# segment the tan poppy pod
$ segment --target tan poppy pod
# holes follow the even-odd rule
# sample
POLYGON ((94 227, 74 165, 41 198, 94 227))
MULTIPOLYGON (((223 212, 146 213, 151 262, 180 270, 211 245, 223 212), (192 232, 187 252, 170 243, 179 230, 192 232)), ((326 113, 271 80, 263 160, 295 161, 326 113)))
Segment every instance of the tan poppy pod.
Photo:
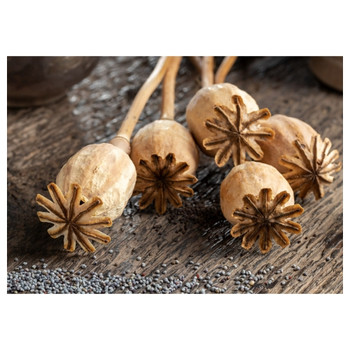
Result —
POLYGON ((267 120, 261 121, 261 125, 271 128, 276 133, 273 140, 263 139, 257 140, 263 152, 263 158, 259 161, 273 166, 282 173, 286 172, 288 169, 280 163, 281 156, 294 156, 297 152, 295 146, 295 141, 298 140, 303 144, 310 145, 311 143, 312 137, 317 135, 317 133, 311 126, 299 119, 278 114, 279 115, 274 115, 267 120))
POLYGON ((271 188, 273 197, 281 191, 286 191, 291 195, 287 205, 294 205, 294 194, 292 189, 287 180, 273 167, 269 165, 257 162, 247 162, 233 168, 226 177, 221 184, 220 193, 220 199, 221 209, 225 217, 229 222, 234 223, 236 222, 232 215, 235 210, 241 208, 243 205, 243 197, 248 194, 251 194, 257 196, 262 188, 271 188))
POLYGON ((152 154, 156 154, 164 159, 169 153, 174 153, 177 162, 186 162, 189 166, 188 173, 194 175, 198 166, 199 156, 196 145, 191 135, 187 129, 179 123, 173 120, 156 120, 140 129, 135 135, 132 141, 131 152, 130 156, 137 169, 141 159, 150 159, 152 154))
POLYGON ((232 97, 236 95, 240 96, 246 106, 248 113, 259 110, 259 107, 254 99, 249 94, 230 83, 222 83, 208 86, 201 89, 196 93, 189 103, 186 110, 186 118, 189 129, 194 137, 201 150, 206 154, 214 158, 216 152, 213 150, 207 150, 203 145, 203 139, 210 138, 213 134, 205 126, 206 119, 214 119, 217 115, 214 108, 216 106, 226 106, 234 111, 235 107, 232 101, 232 97))
POLYGON ((76 183, 80 185, 82 190, 83 202, 95 196, 99 197, 103 203, 96 213, 96 215, 108 216, 112 220, 118 218, 122 213, 128 201, 132 194, 136 180, 136 170, 134 165, 129 156, 121 149, 109 143, 104 143, 100 144, 92 144, 84 147, 69 159, 59 172, 56 179, 56 183, 61 189, 64 195, 68 192, 71 184, 76 183))
POLYGON ((143 195, 140 201, 140 208, 144 209, 154 201, 156 210, 160 215, 166 211, 167 201, 176 207, 183 205, 179 195, 188 197, 193 195, 193 190, 187 186, 194 183, 198 180, 194 176, 198 165, 199 157, 198 150, 192 136, 186 128, 174 120, 169 120, 164 119, 157 120, 145 126, 136 133, 131 145, 131 158, 135 165, 137 172, 137 182, 135 188, 135 194, 142 193, 143 195))
POLYGON ((302 231, 300 224, 294 222, 289 219, 299 216, 303 212, 303 208, 298 204, 294 205, 294 197, 292 189, 289 184, 281 174, 273 167, 266 164, 255 162, 247 162, 233 168, 221 184, 220 194, 221 206, 222 211, 226 219, 234 225, 231 230, 231 236, 236 237, 243 236, 242 245, 243 249, 251 249, 255 242, 259 239, 259 246, 262 253, 266 253, 271 249, 273 240, 284 249, 290 242, 286 233, 298 234, 302 231))

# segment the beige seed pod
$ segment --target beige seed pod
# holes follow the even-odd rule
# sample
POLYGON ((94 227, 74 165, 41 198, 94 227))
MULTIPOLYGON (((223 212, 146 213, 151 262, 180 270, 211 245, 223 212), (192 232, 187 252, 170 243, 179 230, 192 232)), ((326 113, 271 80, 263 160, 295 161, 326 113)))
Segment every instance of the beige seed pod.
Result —
MULTIPOLYGON (((70 251, 74 251, 77 243, 85 250, 92 253, 95 249, 90 240, 105 244, 110 241, 110 237, 96 229, 102 227, 108 227, 112 225, 112 221, 121 215, 133 191, 136 180, 136 170, 128 154, 120 148, 111 144, 105 143, 101 144, 94 144, 86 146, 73 155, 61 169, 56 178, 56 182, 47 186, 53 202, 39 194, 36 198, 37 203, 47 209, 49 212, 38 212, 39 219, 44 222, 52 223, 54 226, 48 229, 50 236, 54 238, 64 236, 64 248, 70 251)), ((118 137, 115 142, 119 142, 118 137)))
POLYGON ((317 132, 308 124, 299 119, 279 114, 272 116, 267 120, 261 122, 262 125, 270 128, 274 131, 275 135, 273 140, 263 139, 257 140, 263 152, 263 156, 260 161, 273 166, 282 173, 286 172, 288 169, 280 163, 281 157, 284 156, 292 156, 296 154, 295 141, 298 140, 303 144, 310 145, 312 137, 317 135, 317 132))
POLYGON ((163 85, 163 94, 161 119, 153 122, 140 129, 133 138, 131 146, 131 158, 136 167, 137 173, 137 181, 134 194, 143 193, 139 203, 141 209, 147 208, 154 200, 156 210, 160 215, 166 212, 168 200, 174 207, 179 207, 183 204, 180 195, 187 197, 192 196, 194 192, 189 186, 197 181, 195 174, 198 165, 199 157, 198 150, 194 141, 189 131, 179 123, 174 120, 174 107, 175 81, 176 75, 181 59, 180 57, 175 57, 166 74, 163 85))
POLYGON ((140 129, 133 138, 130 157, 138 169, 139 160, 144 159, 151 159, 152 154, 155 154, 164 159, 169 153, 173 153, 178 163, 179 162, 184 162, 188 164, 188 168, 187 173, 194 175, 198 166, 199 156, 196 145, 191 135, 187 129, 179 123, 173 120, 156 120, 140 129))
POLYGON ((132 194, 136 179, 136 170, 133 163, 128 155, 121 149, 109 143, 87 145, 70 158, 57 175, 56 183, 61 189, 63 193, 67 193, 72 183, 76 183, 80 185, 82 189, 83 201, 85 202, 90 198, 97 196, 102 200, 103 204, 96 212, 96 215, 108 216, 113 221, 121 215, 128 201, 132 194))
POLYGON ((96 249, 89 240, 93 240, 105 244, 110 241, 110 237, 96 229, 111 226, 113 220, 120 216, 133 192, 136 179, 136 169, 128 154, 130 153, 130 138, 139 117, 147 101, 162 79, 171 60, 165 57, 161 57, 152 73, 143 85, 136 96, 115 138, 108 143, 87 145, 70 158, 57 175, 56 183, 49 183, 48 188, 52 201, 39 194, 36 198, 37 203, 45 208, 48 212, 38 212, 39 220, 53 224, 47 231, 52 238, 64 237, 64 248, 70 251, 75 251, 76 241, 85 251, 92 252, 96 249))
POLYGON ((264 153, 264 157, 260 161, 273 166, 280 171, 290 184, 294 192, 301 198, 305 198, 308 194, 313 193, 316 200, 321 199, 325 193, 325 186, 329 186, 333 181, 333 173, 337 172, 341 170, 342 164, 336 161, 339 157, 339 153, 336 149, 331 151, 331 141, 326 137, 323 141, 319 134, 309 125, 301 120, 283 115, 275 115, 261 124, 274 130, 275 136, 274 141, 260 140, 259 143, 264 153))
POLYGON ((180 196, 190 197, 194 194, 193 189, 188 186, 197 182, 195 175, 198 164, 199 157, 197 148, 193 139, 189 132, 185 127, 173 120, 158 120, 147 125, 138 131, 132 142, 132 147, 131 158, 136 167, 137 173, 137 182, 135 188, 135 194, 142 193, 140 201, 140 208, 143 209, 147 207, 154 201, 156 211, 160 214, 164 214, 167 208, 167 200, 175 207, 179 207, 183 205, 180 196))
POLYGON ((259 121, 270 118, 270 111, 266 108, 260 110, 255 100, 247 93, 236 86, 228 83, 224 83, 225 78, 229 70, 236 60, 237 57, 225 57, 220 66, 215 76, 215 81, 213 72, 214 66, 213 57, 207 56, 202 59, 192 59, 201 72, 202 83, 202 87, 191 100, 187 107, 186 113, 186 117, 189 128, 201 150, 206 154, 215 158, 216 164, 220 167, 224 166, 232 156, 234 166, 244 163, 247 159, 247 154, 253 160, 260 160, 264 154, 256 141, 259 139, 270 139, 274 137, 272 129, 261 126, 259 121))
POLYGON ((264 253, 268 252, 272 246, 272 238, 282 247, 286 247, 290 242, 285 232, 297 234, 301 233, 301 226, 289 220, 300 215, 303 211, 300 205, 294 205, 294 195, 291 187, 284 177, 273 167, 266 164, 255 162, 247 162, 233 168, 221 184, 220 193, 220 199, 221 209, 226 219, 234 225, 231 231, 232 237, 238 237, 243 235, 242 246, 245 249, 250 249, 258 238, 261 252, 264 253))
POLYGON ((233 103, 232 96, 237 95, 241 96, 243 102, 246 106, 248 113, 259 110, 259 108, 253 97, 233 84, 227 83, 221 83, 208 86, 200 89, 191 99, 186 109, 186 118, 189 129, 194 137, 202 152, 212 157, 214 157, 216 153, 216 149, 207 150, 203 144, 204 139, 212 137, 213 134, 205 125, 206 120, 218 118, 215 109, 216 106, 226 106, 236 112, 236 108, 233 103))
POLYGON ((241 208, 243 205, 243 197, 247 194, 258 195, 262 188, 271 188, 273 196, 285 190, 291 196, 287 204, 292 206, 294 203, 294 196, 292 188, 284 177, 273 167, 266 164, 255 162, 247 162, 233 168, 226 177, 221 184, 220 193, 221 209, 225 217, 229 222, 234 223, 236 222, 232 215, 235 210, 241 208))

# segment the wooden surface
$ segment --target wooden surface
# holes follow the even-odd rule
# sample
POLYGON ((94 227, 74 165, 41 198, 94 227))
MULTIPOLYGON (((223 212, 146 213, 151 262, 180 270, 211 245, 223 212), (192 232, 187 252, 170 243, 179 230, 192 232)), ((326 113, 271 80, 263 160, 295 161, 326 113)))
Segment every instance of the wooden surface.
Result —
MULTIPOLYGON (((184 200, 183 209, 169 209, 164 216, 158 216, 152 206, 141 212, 137 204, 139 197, 132 197, 121 218, 115 221, 112 228, 103 230, 113 238, 108 246, 96 245, 97 265, 92 265, 92 257, 79 248, 73 253, 68 253, 63 250, 62 238, 52 240, 46 230, 50 225, 39 222, 36 213, 39 209, 34 197, 38 193, 48 196, 46 185, 54 180, 60 168, 70 156, 87 144, 109 141, 118 129, 136 93, 155 65, 157 58, 137 57, 102 58, 90 76, 71 89, 65 98, 53 104, 37 108, 8 109, 8 271, 12 271, 17 265, 24 261, 30 266, 43 257, 50 268, 78 268, 82 263, 87 265, 85 272, 93 271, 117 274, 125 271, 149 274, 160 268, 162 263, 168 264, 166 276, 182 273, 188 281, 196 274, 214 274, 220 266, 226 265, 232 274, 219 285, 227 288, 226 293, 238 293, 235 289, 234 278, 243 268, 255 274, 269 264, 276 267, 250 289, 255 293, 343 293, 343 224, 342 171, 336 174, 334 183, 327 189, 325 197, 317 202, 310 196, 302 202, 297 200, 305 209, 304 214, 296 220, 303 226, 302 236, 291 237, 291 245, 284 249, 274 244, 269 254, 261 255, 256 244, 250 252, 241 248, 241 240, 230 237, 230 225, 221 214, 219 199, 220 184, 229 171, 231 164, 219 169, 214 164, 213 160, 202 154, 197 174, 199 181, 193 186, 196 196, 184 200), (188 261, 202 264, 195 272, 188 261), (288 274, 292 277, 284 285, 280 284, 288 274), (300 271, 295 271, 290 267, 294 264, 300 266, 300 271), (303 272, 307 273, 302 282, 298 280, 303 272), (283 273, 275 274, 282 267, 283 273), (273 276, 274 282, 266 283, 273 276), (142 262, 146 263, 145 268, 140 267, 142 262)), ((308 68, 307 58, 263 57, 249 58, 239 57, 226 80, 238 86, 253 96, 261 108, 268 107, 273 115, 278 113, 300 118, 307 122, 323 136, 331 139, 334 148, 339 149, 341 162, 343 157, 342 129, 342 94, 328 88, 317 81, 308 68)), ((185 106, 200 86, 199 75, 188 60, 184 59, 181 64, 176 91, 176 120, 185 125, 185 106)), ((160 116, 161 94, 159 88, 146 106, 136 130, 160 116)))

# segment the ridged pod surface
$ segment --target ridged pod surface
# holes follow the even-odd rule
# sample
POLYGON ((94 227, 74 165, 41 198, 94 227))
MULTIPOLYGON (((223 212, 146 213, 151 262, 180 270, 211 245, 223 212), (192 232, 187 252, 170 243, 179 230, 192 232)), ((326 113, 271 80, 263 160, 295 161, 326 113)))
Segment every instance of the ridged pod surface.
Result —
POLYGON ((61 189, 64 195, 68 192, 71 184, 76 183, 81 186, 83 197, 87 200, 93 197, 98 197, 103 201, 103 205, 97 210, 96 215, 103 215, 108 217, 113 220, 120 216, 133 192, 134 187, 136 180, 136 170, 133 163, 128 155, 121 149, 109 143, 87 145, 70 158, 57 175, 56 183, 61 189))
POLYGON ((282 173, 283 173, 289 170, 287 168, 279 163, 281 156, 285 155, 288 156, 293 156, 297 154, 295 146, 295 140, 299 140, 303 144, 310 145, 311 143, 312 137, 317 135, 317 133, 311 126, 299 119, 278 114, 272 116, 267 120, 262 121, 261 125, 271 128, 275 133, 274 139, 271 140, 263 139, 257 141, 264 153, 263 158, 259 161, 273 166, 282 173))
POLYGON ((135 165, 137 172, 137 180, 134 193, 137 194, 141 193, 142 196, 139 202, 140 208, 144 209, 154 202, 155 210, 160 214, 166 213, 168 201, 173 206, 178 208, 182 206, 182 200, 180 196, 191 197, 194 193, 193 189, 189 186, 197 182, 195 174, 198 165, 199 153, 196 145, 190 133, 185 127, 173 120, 162 119, 153 122, 140 129, 135 136, 132 142, 131 149, 131 158, 135 165))
POLYGON ((233 224, 237 222, 233 217, 233 213, 234 211, 242 208, 244 204, 243 197, 249 195, 258 196, 262 188, 269 188, 272 192, 272 197, 274 197, 282 191, 286 191, 291 196, 285 206, 294 205, 294 194, 292 188, 282 174, 273 167, 264 163, 254 162, 247 162, 232 169, 221 184, 220 193, 220 202, 222 212, 226 219, 233 224))
POLYGON ((173 120, 156 120, 140 129, 133 138, 130 157, 138 169, 140 159, 150 160, 152 155, 155 154, 164 159, 169 153, 174 153, 177 162, 186 162, 189 166, 188 173, 194 175, 198 166, 199 154, 195 143, 190 133, 184 126, 173 120))
POLYGON ((216 84, 200 89, 193 97, 189 103, 186 110, 186 118, 189 129, 202 152, 214 158, 216 151, 214 150, 206 150, 203 144, 203 140, 212 136, 213 134, 205 127, 205 120, 216 117, 216 113, 214 109, 215 106, 220 105, 226 106, 232 110, 236 109, 231 99, 235 95, 240 95, 246 107, 248 112, 257 111, 259 107, 254 99, 249 94, 230 83, 223 83, 219 84, 216 84))

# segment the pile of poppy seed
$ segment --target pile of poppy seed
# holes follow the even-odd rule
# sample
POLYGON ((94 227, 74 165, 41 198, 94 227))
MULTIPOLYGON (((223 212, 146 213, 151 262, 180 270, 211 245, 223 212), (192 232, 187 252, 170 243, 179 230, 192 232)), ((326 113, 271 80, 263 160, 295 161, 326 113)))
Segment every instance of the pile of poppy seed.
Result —
MULTIPOLYGON (((160 267, 148 275, 133 272, 125 271, 120 274, 90 272, 83 274, 87 266, 83 263, 77 270, 61 268, 49 269, 44 259, 40 259, 40 264, 27 267, 27 262, 22 262, 12 271, 7 273, 7 292, 11 294, 23 293, 46 294, 99 294, 122 293, 128 294, 137 293, 164 294, 177 293, 188 294, 229 293, 244 293, 253 294, 256 286, 260 284, 266 287, 273 286, 278 282, 284 287, 292 277, 289 272, 282 277, 283 269, 278 269, 269 264, 255 274, 248 270, 239 270, 237 264, 219 266, 214 272, 210 272, 200 264, 188 261, 185 265, 191 267, 192 275, 186 276, 178 273, 171 276, 163 277, 167 272, 167 264, 163 263, 160 267), (230 289, 225 286, 226 281, 230 281, 230 289), (271 274, 277 276, 271 278, 271 274), (232 288, 232 279, 234 284, 232 288)), ((308 275, 305 270, 299 277, 297 281, 302 282, 308 275)), ((300 267, 292 264, 293 271, 299 271, 300 267)), ((179 260, 175 260, 174 264, 178 264, 179 260)), ((145 262, 140 265, 145 267, 145 262)))

